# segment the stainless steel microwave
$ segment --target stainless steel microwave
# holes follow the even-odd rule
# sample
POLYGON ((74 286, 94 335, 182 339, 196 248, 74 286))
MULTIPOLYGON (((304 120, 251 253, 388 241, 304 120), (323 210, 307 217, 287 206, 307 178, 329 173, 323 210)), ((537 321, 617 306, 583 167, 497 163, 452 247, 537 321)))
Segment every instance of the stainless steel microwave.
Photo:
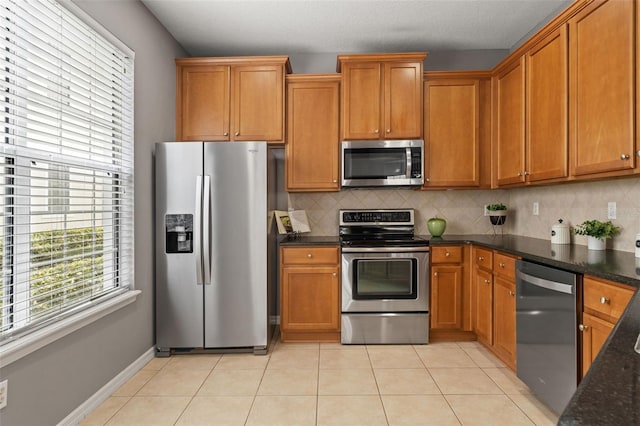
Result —
POLYGON ((385 140, 383 141, 342 141, 341 146, 341 183, 342 187, 377 187, 400 186, 421 186, 424 182, 423 168, 424 162, 424 140, 385 140))

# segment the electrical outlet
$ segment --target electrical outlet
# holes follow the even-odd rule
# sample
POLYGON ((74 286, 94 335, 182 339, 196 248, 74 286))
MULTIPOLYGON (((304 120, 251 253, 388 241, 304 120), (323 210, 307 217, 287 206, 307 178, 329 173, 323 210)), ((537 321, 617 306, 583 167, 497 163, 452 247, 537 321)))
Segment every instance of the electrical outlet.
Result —
POLYGON ((539 214, 539 202, 533 202, 533 206, 532 213, 534 216, 538 216, 539 214))
POLYGON ((3 380, 5 381, 0 382, 0 409, 1 409, 7 406, 7 402, 8 384, 8 380, 3 380))
POLYGON ((489 216, 489 212, 487 208, 488 206, 489 205, 484 205, 484 216, 489 216))
POLYGON ((607 214, 608 219, 616 219, 617 215, 617 209, 616 202, 609 202, 608 205, 608 216, 607 214))

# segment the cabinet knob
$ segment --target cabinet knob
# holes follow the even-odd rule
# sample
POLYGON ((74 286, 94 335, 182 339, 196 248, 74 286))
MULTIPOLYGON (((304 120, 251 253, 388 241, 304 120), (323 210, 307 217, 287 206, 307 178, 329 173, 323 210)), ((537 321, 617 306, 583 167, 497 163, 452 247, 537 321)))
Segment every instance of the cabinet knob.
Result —
POLYGON ((438 276, 438 272, 434 272, 434 276, 437 277, 438 276))
POLYGON ((488 279, 484 279, 484 283, 487 284, 489 284, 489 280, 488 279))
POLYGON ((332 274, 333 277, 336 277, 337 275, 336 271, 335 273, 334 271, 332 274))
POLYGON ((430 178, 426 177, 428 178, 425 178, 425 181, 428 182, 430 181, 430 178))
POLYGON ((600 303, 603 304, 608 304, 610 303, 610 299, 605 297, 606 296, 602 296, 600 299, 600 303))
POLYGON ((499 266, 500 268, 504 268, 505 266, 505 264, 501 262, 500 261, 499 266))
POLYGON ((223 135, 223 136, 227 136, 230 134, 228 132, 224 132, 223 135))
POLYGON ((621 160, 626 160, 630 159, 630 155, 626 154, 621 154, 621 157, 620 155, 621 160))
POLYGON ((337 183, 337 181, 338 180, 334 179, 333 178, 332 183, 337 183))
POLYGON ((529 174, 529 172, 528 171, 524 171, 524 176, 528 176, 529 174))
POLYGON ((450 256, 450 252, 446 252, 445 255, 445 257, 449 257, 450 256))
POLYGON ((309 259, 312 258, 312 254, 310 253, 308 254, 307 255, 307 256, 309 259))
POLYGON ((484 261, 484 257, 480 256, 478 258, 479 261, 484 261))
POLYGON ((581 324, 580 324, 578 328, 579 328, 580 331, 587 331, 589 327, 590 326, 588 326, 581 324))
POLYGON ((239 136, 240 134, 237 130, 235 133, 235 136, 239 136))
POLYGON ((374 133, 378 134, 379 133, 379 129, 374 129, 374 133))
POLYGON ((640 150, 638 151, 636 152, 638 153, 636 153, 639 158, 640 156, 640 150))
POLYGON ((390 133, 392 131, 390 129, 386 129, 386 133, 390 133))
POLYGON ((524 174, 522 172, 518 172, 517 175, 519 177, 520 177, 524 174))
POLYGON ((511 291, 509 291, 509 296, 513 296, 511 297, 515 296, 515 292, 511 291))

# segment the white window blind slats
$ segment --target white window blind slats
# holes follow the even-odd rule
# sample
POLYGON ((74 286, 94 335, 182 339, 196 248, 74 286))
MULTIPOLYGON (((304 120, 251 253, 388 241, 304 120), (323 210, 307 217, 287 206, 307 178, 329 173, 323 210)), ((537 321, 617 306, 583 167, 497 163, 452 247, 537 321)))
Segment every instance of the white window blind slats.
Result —
POLYGON ((116 47, 101 34, 53 0, 0 0, 0 61, 0 90, 4 92, 2 113, 4 136, 0 149, 0 284, 0 343, 68 315, 83 307, 95 304, 131 286, 133 277, 133 54, 116 47))
MULTIPOLYGON (((74 24, 73 20, 59 16, 54 20, 41 14, 37 16, 29 15, 32 10, 27 2, 17 2, 18 8, 13 14, 16 18, 11 33, 13 37, 22 41, 15 40, 14 44, 19 45, 24 42, 30 45, 32 49, 37 49, 38 56, 44 55, 49 58, 54 58, 54 62, 67 60, 63 54, 68 58, 84 58, 95 64, 98 72, 102 72, 104 78, 112 75, 111 69, 115 67, 116 75, 123 72, 126 67, 128 57, 107 44, 98 34, 93 35, 74 24), (54 47, 53 52, 61 54, 59 59, 49 53, 51 51, 50 47, 54 47)), ((2 18, 12 12, 4 10, 0 14, 2 18)), ((82 66, 85 64, 77 62, 82 66)))
POLYGON ((45 87, 40 87, 41 90, 37 91, 32 90, 25 94, 29 97, 20 96, 13 93, 7 93, 9 84, 0 83, 0 89, 3 90, 6 101, 15 104, 18 112, 23 113, 30 111, 48 116, 51 116, 52 111, 68 116, 67 120, 72 121, 80 121, 93 120, 92 127, 99 129, 111 130, 119 137, 121 127, 128 130, 127 123, 123 118, 132 112, 128 109, 120 110, 113 109, 106 111, 93 110, 89 111, 79 108, 79 105, 75 105, 67 103, 63 103, 56 99, 52 99, 53 96, 57 96, 55 92, 45 87), (29 102, 29 109, 23 106, 27 104, 29 102))

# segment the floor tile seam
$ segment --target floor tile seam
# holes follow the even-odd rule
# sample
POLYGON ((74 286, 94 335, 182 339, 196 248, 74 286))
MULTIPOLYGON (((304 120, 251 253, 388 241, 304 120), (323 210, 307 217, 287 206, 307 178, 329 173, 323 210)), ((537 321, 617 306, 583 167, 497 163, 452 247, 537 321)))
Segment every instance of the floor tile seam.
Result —
POLYGON ((460 425, 462 425, 464 424, 461 418, 459 417, 451 403, 446 397, 447 396, 443 394, 442 397, 449 408, 453 414, 460 425))
MULTIPOLYGON (((102 423, 103 426, 107 425, 116 415, 119 412, 133 399, 133 396, 129 396, 125 397, 128 398, 126 402, 115 411, 107 420, 102 423)), ((91 412, 92 415, 97 409, 91 412)), ((84 420, 89 417, 88 416, 83 419, 84 420)), ((117 397, 120 398, 122 397, 117 397)))
POLYGON ((528 413, 515 401, 511 398, 511 395, 507 394, 505 394, 509 399, 532 423, 532 424, 536 425, 536 423, 534 419, 530 417, 528 413))
POLYGON ((174 426, 178 423, 180 419, 184 414, 193 401, 195 397, 195 393, 190 399, 189 401, 182 410, 179 416, 178 416, 173 424, 174 426))
MULTIPOLYGON (((158 370, 146 380, 144 382, 133 394, 134 395, 124 395, 127 396, 132 397, 137 395, 144 387, 147 384, 155 377, 156 377, 158 373, 161 370, 158 370)), ((115 393, 121 388, 129 382, 129 381, 134 378, 132 377, 113 393, 112 392, 111 396, 116 396, 115 393)), ((138 372, 141 371, 140 369, 138 372)))
MULTIPOLYGON (((485 370, 485 369, 492 368, 496 369, 502 367, 489 367, 485 368, 482 368, 483 372, 492 379, 495 384, 502 390, 505 395, 514 394, 523 394, 523 392, 519 392, 514 393, 509 391, 502 386, 501 385, 498 381, 493 379, 485 370)), ((526 394, 531 394, 531 392, 524 392, 526 394)), ((503 368, 508 369, 508 366, 503 368)))
POLYGON ((193 397, 197 396, 199 392, 200 392, 204 385, 212 374, 213 374, 214 368, 212 368, 209 373, 200 384, 193 395, 193 397))

